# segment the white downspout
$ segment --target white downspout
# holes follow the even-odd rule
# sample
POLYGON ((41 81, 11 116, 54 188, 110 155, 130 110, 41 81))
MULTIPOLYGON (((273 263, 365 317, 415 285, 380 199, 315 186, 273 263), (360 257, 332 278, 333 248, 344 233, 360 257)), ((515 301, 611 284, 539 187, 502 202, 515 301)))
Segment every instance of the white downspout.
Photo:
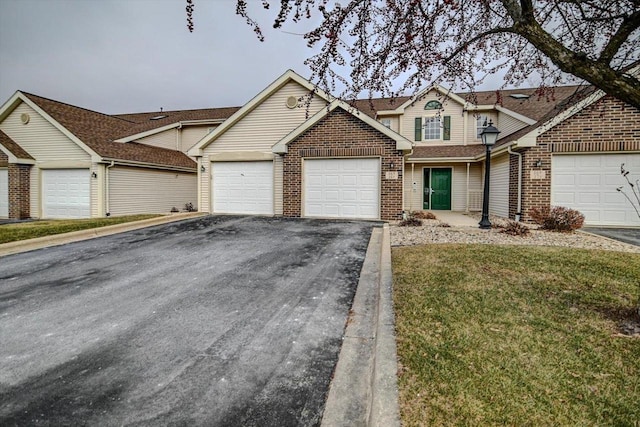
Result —
POLYGON ((467 162, 466 177, 466 211, 468 214, 469 210, 469 192, 470 172, 470 162, 467 162))
POLYGON ((522 197, 522 154, 517 152, 512 151, 512 147, 510 144, 508 147, 508 153, 513 154, 518 156, 518 179, 517 202, 517 211, 515 215, 515 220, 519 222, 521 219, 522 197))
POLYGON ((198 157, 197 158, 197 202, 198 212, 201 212, 202 200, 202 157, 200 156, 198 157))
POLYGON ((110 189, 109 182, 110 184, 109 175, 109 169, 113 167, 115 163, 112 159, 110 166, 109 164, 105 169, 105 180, 106 206, 106 215, 107 217, 111 215, 110 210, 110 189))

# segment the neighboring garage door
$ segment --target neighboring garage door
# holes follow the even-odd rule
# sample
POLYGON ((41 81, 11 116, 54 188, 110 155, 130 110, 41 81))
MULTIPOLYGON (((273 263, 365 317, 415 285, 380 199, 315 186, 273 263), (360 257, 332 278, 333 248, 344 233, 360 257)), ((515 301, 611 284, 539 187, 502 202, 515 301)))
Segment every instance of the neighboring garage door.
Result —
POLYGON ((354 159, 316 159, 304 161, 304 215, 308 217, 353 218, 378 219, 380 215, 379 201, 380 197, 380 160, 376 158, 364 159, 356 158, 354 159))
POLYGON ((490 214, 502 217, 508 217, 509 211, 509 155, 503 156, 491 159, 490 184, 490 195, 489 200, 490 214))
POLYGON ((89 169, 48 169, 42 171, 42 214, 43 218, 86 218, 90 217, 90 173, 89 169))
POLYGON ((8 217, 8 169, 0 169, 0 217, 8 217))
POLYGON ((631 196, 630 189, 620 173, 620 165, 625 162, 625 168, 631 171, 632 175, 636 177, 640 176, 640 154, 575 154, 561 155, 553 155, 551 183, 552 187, 551 202, 552 206, 562 206, 578 210, 585 215, 585 221, 586 225, 640 226, 640 220, 628 200, 616 189, 621 186, 631 196))
POLYGON ((254 162, 212 162, 213 180, 212 196, 213 197, 213 213, 258 214, 272 215, 274 211, 273 184, 273 161, 258 161, 254 162))

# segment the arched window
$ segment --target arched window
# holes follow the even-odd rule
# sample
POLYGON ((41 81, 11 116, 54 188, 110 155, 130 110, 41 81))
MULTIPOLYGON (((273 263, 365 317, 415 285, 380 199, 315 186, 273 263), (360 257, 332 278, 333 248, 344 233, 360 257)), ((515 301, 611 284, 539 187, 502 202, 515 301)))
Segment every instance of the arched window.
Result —
POLYGON ((424 108, 426 110, 439 110, 442 108, 442 104, 438 101, 434 100, 427 102, 424 108))

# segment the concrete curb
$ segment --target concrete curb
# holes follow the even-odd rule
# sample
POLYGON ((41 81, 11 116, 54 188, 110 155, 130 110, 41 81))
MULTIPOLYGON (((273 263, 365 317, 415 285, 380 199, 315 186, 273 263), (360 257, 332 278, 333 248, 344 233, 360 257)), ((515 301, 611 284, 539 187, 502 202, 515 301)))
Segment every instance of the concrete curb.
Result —
POLYGON ((137 221, 89 229, 54 235, 19 241, 0 244, 0 257, 13 254, 20 253, 43 248, 96 238, 138 229, 182 220, 207 215, 204 213, 197 213, 180 213, 137 221))
POLYGON ((339 357, 331 384, 324 411, 321 426, 329 427, 340 426, 400 426, 397 384, 397 362, 394 329, 394 317, 391 296, 391 269, 390 242, 388 224, 381 228, 375 228, 372 233, 346 329, 339 357))

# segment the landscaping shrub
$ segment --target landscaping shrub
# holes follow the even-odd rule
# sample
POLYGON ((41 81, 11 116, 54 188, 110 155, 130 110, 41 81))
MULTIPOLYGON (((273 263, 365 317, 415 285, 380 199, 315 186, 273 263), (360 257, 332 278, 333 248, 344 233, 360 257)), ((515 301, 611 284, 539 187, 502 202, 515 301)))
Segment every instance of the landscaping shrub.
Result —
POLYGON ((579 212, 579 211, 564 207, 558 206, 551 207, 536 207, 531 209, 529 213, 534 222, 541 226, 542 229, 547 230, 564 232, 568 232, 576 230, 582 227, 584 223, 584 215, 579 212))
POLYGON ((503 233, 514 236, 525 236, 530 233, 530 229, 525 225, 523 223, 511 220, 507 220, 505 223, 501 224, 500 228, 500 232, 503 233))
POLYGON ((406 218, 402 220, 399 224, 401 226, 420 226, 422 225, 422 221, 415 216, 415 212, 409 212, 406 218))
POLYGON ((420 226, 422 225, 422 221, 419 219, 412 217, 407 217, 409 218, 403 220, 398 224, 401 226, 420 226))
POLYGON ((410 214, 415 218, 422 219, 435 220, 436 216, 431 212, 421 211, 415 211, 410 214))

